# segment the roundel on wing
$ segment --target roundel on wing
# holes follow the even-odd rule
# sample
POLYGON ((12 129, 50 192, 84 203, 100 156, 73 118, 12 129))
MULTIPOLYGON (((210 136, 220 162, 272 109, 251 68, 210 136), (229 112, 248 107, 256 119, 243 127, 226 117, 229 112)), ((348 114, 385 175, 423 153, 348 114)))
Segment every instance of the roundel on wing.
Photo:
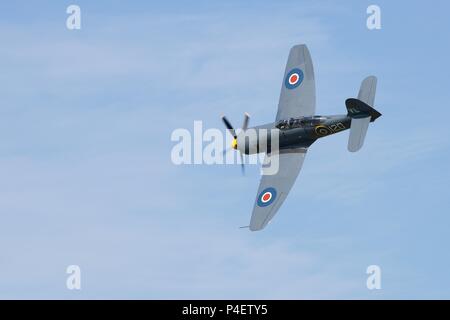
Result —
POLYGON ((285 87, 288 89, 293 89, 298 87, 302 82, 304 78, 304 74, 302 70, 297 68, 295 68, 293 69, 287 73, 285 80, 285 87))
POLYGON ((258 196, 257 202, 258 206, 263 207, 267 206, 273 203, 276 198, 277 193, 275 188, 269 187, 260 192, 260 193, 258 196))

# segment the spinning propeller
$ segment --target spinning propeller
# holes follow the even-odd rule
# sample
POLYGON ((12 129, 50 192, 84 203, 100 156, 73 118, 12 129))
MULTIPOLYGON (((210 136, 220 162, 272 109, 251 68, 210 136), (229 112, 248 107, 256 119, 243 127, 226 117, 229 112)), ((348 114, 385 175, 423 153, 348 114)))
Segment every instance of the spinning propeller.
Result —
MULTIPOLYGON (((239 150, 237 148, 237 135, 235 130, 229 121, 225 116, 222 116, 222 120, 224 123, 228 131, 233 137, 234 138, 232 142, 231 148, 225 149, 223 153, 224 155, 231 149, 239 150)), ((250 117, 248 113, 244 113, 244 119, 241 131, 246 131, 248 127, 250 117)), ((241 169, 243 176, 245 173, 245 167, 244 162, 243 155, 240 151, 241 169)))

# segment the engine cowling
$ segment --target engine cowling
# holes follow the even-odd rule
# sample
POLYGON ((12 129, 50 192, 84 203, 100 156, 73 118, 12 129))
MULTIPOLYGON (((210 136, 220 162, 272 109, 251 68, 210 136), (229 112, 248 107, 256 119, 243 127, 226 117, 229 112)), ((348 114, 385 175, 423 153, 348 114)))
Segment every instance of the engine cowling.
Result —
POLYGON ((237 138, 233 140, 232 147, 237 150, 244 154, 255 154, 270 151, 272 145, 271 141, 275 138, 275 135, 277 139, 279 134, 279 129, 273 129, 269 130, 264 128, 265 129, 259 129, 251 128, 247 130, 238 134, 237 138))

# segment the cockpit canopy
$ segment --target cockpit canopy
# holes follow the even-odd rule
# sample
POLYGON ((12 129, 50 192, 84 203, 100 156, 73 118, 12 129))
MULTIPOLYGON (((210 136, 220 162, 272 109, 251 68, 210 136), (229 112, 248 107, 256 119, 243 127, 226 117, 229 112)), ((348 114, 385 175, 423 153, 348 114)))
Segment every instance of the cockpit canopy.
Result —
POLYGON ((276 127, 281 130, 288 129, 299 128, 301 127, 314 126, 326 120, 326 117, 322 116, 308 116, 306 117, 295 118, 291 118, 288 120, 281 120, 277 122, 276 127))

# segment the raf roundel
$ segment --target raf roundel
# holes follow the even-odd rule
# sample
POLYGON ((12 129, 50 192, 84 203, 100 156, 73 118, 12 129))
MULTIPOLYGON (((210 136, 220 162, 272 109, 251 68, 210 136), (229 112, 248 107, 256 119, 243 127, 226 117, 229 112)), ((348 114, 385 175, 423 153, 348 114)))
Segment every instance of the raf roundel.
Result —
POLYGON ((297 68, 295 68, 288 72, 285 79, 285 85, 287 89, 293 89, 298 87, 302 82, 304 78, 304 74, 302 70, 297 68))
POLYGON ((257 202, 258 206, 263 207, 267 206, 271 204, 272 204, 276 197, 276 193, 277 194, 275 189, 270 187, 263 190, 258 196, 257 202))

